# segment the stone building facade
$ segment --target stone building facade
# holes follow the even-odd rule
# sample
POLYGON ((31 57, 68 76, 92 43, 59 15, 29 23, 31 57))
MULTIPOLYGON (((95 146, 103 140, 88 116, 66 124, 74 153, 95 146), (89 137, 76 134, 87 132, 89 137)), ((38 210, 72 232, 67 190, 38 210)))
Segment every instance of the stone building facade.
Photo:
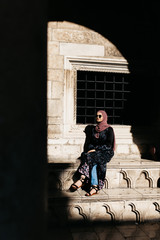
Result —
MULTIPOLYGON (((48 26, 48 97, 48 156, 49 162, 75 162, 83 150, 85 139, 85 135, 84 130, 87 124, 76 124, 76 117, 77 91, 77 71, 102 72, 130 74, 127 61, 113 44, 107 39, 98 33, 81 25, 63 21, 65 22, 49 22, 48 26)), ((140 156, 139 150, 132 140, 131 127, 130 125, 120 125, 114 124, 113 127, 115 131, 116 139, 116 147, 115 158, 139 158, 140 156)))
MULTIPOLYGON (((130 109, 136 104, 130 105, 135 99, 134 97, 130 103, 128 99, 120 98, 116 99, 116 94, 123 96, 127 93, 122 82, 131 75, 128 62, 116 47, 107 39, 98 33, 83 26, 68 22, 48 22, 48 100, 48 160, 50 168, 49 175, 49 208, 55 211, 58 217, 60 212, 60 221, 111 221, 115 222, 132 221, 137 223, 150 220, 159 220, 160 198, 159 181, 159 162, 145 159, 142 159, 143 147, 151 137, 146 137, 146 130, 142 125, 139 130, 137 126, 135 130, 133 125, 126 121, 124 123, 116 119, 116 115, 112 116, 111 112, 112 108, 117 110, 115 107, 118 102, 118 111, 122 102, 127 101, 130 109), (84 196, 84 191, 80 189, 74 193, 69 193, 68 189, 73 182, 75 173, 79 163, 78 159, 85 147, 86 135, 86 128, 89 124, 94 122, 96 111, 100 105, 101 99, 105 104, 107 113, 109 116, 108 121, 114 129, 116 138, 116 149, 114 157, 107 165, 107 171, 104 188, 99 192, 101 193, 91 199, 84 196), (109 87, 110 81, 109 76, 113 76, 113 90, 109 87), (105 98, 107 92, 111 93, 114 89, 112 99, 105 98), (115 77, 124 76, 120 81, 115 77), (94 83, 95 89, 90 86, 94 83)), ((128 117, 130 121, 130 114, 128 117)))

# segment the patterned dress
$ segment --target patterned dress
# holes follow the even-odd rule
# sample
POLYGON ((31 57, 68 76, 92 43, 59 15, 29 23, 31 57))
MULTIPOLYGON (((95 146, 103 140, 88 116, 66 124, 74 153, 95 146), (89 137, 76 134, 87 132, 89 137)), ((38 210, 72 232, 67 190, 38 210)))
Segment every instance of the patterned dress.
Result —
POLYGON ((86 176, 89 183, 91 177, 91 173, 93 166, 97 165, 97 173, 99 185, 99 189, 102 189, 104 185, 104 181, 106 174, 106 166, 107 164, 111 159, 114 155, 113 147, 114 145, 114 135, 113 128, 111 127, 106 128, 105 130, 99 133, 99 138, 96 138, 95 135, 96 134, 95 127, 92 127, 88 143, 87 151, 82 153, 81 156, 81 163, 78 169, 78 172, 86 176), (95 152, 92 152, 88 153, 86 152, 93 149, 95 149, 95 152))

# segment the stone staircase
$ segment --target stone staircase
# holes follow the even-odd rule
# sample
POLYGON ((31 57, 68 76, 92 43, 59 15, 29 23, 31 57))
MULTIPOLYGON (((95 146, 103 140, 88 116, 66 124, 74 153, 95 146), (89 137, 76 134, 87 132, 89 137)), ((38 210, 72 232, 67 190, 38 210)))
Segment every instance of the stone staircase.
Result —
POLYGON ((79 161, 73 164, 65 163, 49 163, 49 209, 50 223, 54 224, 58 222, 65 224, 68 222, 92 222, 99 221, 118 222, 129 221, 133 222, 158 221, 160 218, 160 162, 143 159, 127 159, 113 158, 107 166, 107 170, 104 188, 98 194, 91 197, 85 197, 85 191, 81 189, 73 193, 68 190, 73 181, 76 170, 79 164, 79 161))

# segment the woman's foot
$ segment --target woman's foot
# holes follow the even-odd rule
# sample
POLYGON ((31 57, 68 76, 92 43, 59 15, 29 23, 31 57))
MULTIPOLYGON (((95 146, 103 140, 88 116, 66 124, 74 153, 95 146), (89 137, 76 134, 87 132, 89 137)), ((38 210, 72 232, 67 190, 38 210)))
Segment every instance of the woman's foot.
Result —
POLYGON ((89 193, 86 193, 85 197, 86 196, 92 196, 96 194, 98 194, 98 192, 99 190, 97 185, 93 185, 91 188, 89 193))
POLYGON ((80 179, 76 182, 71 185, 70 190, 71 191, 73 192, 77 190, 81 187, 83 186, 85 180, 85 176, 83 174, 80 179))

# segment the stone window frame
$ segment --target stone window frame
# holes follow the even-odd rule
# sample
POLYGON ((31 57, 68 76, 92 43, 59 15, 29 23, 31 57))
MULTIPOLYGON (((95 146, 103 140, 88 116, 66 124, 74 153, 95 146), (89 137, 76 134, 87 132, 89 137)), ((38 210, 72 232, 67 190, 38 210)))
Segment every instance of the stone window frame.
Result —
POLYGON ((87 124, 77 124, 76 121, 76 115, 77 83, 77 72, 78 70, 87 71, 102 72, 123 73, 129 74, 130 72, 128 66, 128 61, 123 58, 107 58, 95 57, 69 56, 65 56, 64 59, 64 67, 65 73, 64 82, 65 80, 64 89, 64 135, 68 136, 74 134, 76 130, 77 135, 78 134, 83 130, 86 125, 87 124))

